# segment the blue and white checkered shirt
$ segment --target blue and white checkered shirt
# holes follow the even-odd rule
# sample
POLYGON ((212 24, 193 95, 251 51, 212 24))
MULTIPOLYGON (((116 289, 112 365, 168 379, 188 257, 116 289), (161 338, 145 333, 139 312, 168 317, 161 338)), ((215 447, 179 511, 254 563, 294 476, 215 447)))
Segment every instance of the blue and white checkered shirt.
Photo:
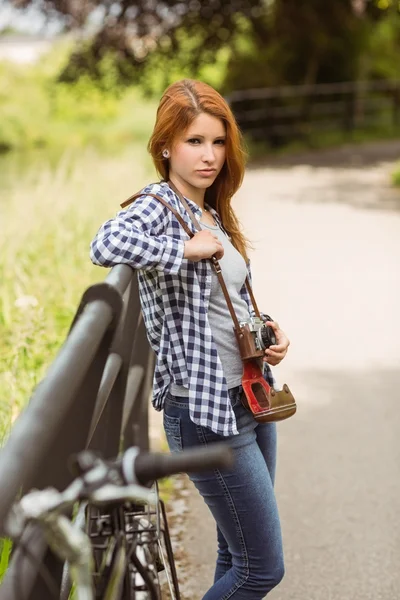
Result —
MULTIPOLYGON (((143 194, 124 210, 117 213, 116 217, 103 224, 91 244, 91 259, 94 264, 109 267, 124 263, 138 270, 138 281, 141 306, 149 343, 157 356, 153 384, 153 404, 156 410, 162 410, 171 381, 189 389, 189 410, 192 421, 225 436, 238 433, 235 416, 229 400, 227 385, 207 316, 211 285, 211 263, 208 259, 195 262, 184 259, 184 244, 189 238, 172 212, 154 198, 145 194, 150 193, 161 195, 179 213, 192 231, 196 233, 194 226, 179 199, 165 181, 144 187, 143 194)), ((249 314, 254 314, 249 294, 244 284, 240 294, 249 307, 249 314)), ((202 209, 193 201, 186 199, 197 219, 201 219, 202 209)), ((264 376, 271 385, 275 385, 270 367, 266 363, 264 376)), ((212 207, 207 206, 219 226, 223 229, 218 213, 212 207)), ((248 263, 248 273, 251 282, 250 266, 248 263)))

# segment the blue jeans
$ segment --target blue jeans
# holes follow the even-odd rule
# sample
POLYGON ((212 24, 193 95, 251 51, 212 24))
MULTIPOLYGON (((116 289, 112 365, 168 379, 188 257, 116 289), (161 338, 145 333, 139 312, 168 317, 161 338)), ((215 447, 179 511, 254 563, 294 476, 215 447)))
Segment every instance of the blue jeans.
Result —
POLYGON ((188 399, 168 394, 164 409, 164 427, 171 452, 219 441, 228 443, 233 448, 235 460, 233 469, 219 470, 200 474, 196 473, 189 474, 191 479, 207 504, 217 524, 218 551, 214 583, 204 596, 202 600, 260 600, 281 582, 284 573, 283 554, 280 523, 273 485, 275 476, 276 454, 276 423, 258 424, 253 417, 240 403, 241 386, 229 390, 230 399, 236 416, 239 435, 224 437, 216 434, 209 429, 194 424, 189 418, 188 399))

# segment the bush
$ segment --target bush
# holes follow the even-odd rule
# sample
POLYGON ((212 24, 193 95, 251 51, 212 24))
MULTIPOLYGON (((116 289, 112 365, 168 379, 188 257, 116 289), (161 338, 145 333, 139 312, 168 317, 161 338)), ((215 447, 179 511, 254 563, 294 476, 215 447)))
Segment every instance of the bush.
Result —
POLYGON ((392 182, 394 186, 400 187, 400 162, 392 175, 392 182))
POLYGON ((400 15, 392 10, 387 17, 375 24, 370 33, 368 48, 364 60, 368 78, 389 79, 393 79, 397 80, 399 76, 398 61, 398 56, 400 49, 400 15))
POLYGON ((114 151, 116 147, 128 142, 143 141, 144 135, 148 136, 155 113, 155 104, 148 99, 144 100, 140 91, 136 88, 119 88, 114 84, 113 69, 106 70, 107 60, 104 67, 107 74, 101 81, 96 82, 85 75, 72 84, 58 81, 58 75, 70 52, 70 43, 62 43, 56 45, 48 55, 43 57, 37 65, 27 67, 6 63, 0 63, 0 151, 21 150, 46 146, 59 149, 82 147, 91 144, 114 151))
POLYGON ((0 62, 0 149, 7 150, 25 146, 31 147, 43 144, 48 134, 48 125, 50 117, 50 106, 45 87, 39 84, 33 71, 18 66, 0 62))

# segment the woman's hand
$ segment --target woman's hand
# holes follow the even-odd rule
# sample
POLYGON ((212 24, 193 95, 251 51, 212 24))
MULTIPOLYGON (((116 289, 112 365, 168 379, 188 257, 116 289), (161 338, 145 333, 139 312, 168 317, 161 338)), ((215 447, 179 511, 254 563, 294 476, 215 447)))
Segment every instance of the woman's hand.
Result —
POLYGON ((217 260, 220 260, 224 254, 223 246, 219 239, 209 231, 203 230, 196 233, 190 240, 185 242, 184 247, 185 245, 184 257, 192 261, 197 262, 203 259, 211 258, 215 253, 217 260))
POLYGON ((279 328, 278 323, 271 321, 266 321, 265 324, 270 326, 274 331, 277 343, 275 345, 271 345, 268 349, 265 350, 265 356, 262 360, 273 366, 278 365, 286 355, 290 344, 290 342, 283 330, 279 328))

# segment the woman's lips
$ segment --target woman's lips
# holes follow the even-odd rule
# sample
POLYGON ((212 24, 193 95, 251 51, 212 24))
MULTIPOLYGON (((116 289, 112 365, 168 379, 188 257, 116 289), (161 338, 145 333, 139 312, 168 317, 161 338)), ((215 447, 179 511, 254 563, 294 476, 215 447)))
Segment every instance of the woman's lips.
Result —
POLYGON ((205 169, 204 170, 200 170, 196 171, 201 175, 204 176, 211 176, 215 174, 216 170, 214 169, 205 169))

